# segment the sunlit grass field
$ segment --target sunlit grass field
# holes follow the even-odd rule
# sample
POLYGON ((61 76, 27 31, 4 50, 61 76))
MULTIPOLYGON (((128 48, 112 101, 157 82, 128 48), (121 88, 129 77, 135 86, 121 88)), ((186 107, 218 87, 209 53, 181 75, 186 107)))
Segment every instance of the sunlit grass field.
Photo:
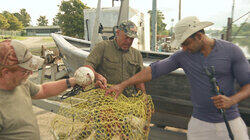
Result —
MULTIPOLYGON (((11 39, 22 40, 24 40, 28 38, 29 37, 16 36, 3 36, 11 39)), ((7 39, 0 38, 0 41, 6 40, 7 39)))

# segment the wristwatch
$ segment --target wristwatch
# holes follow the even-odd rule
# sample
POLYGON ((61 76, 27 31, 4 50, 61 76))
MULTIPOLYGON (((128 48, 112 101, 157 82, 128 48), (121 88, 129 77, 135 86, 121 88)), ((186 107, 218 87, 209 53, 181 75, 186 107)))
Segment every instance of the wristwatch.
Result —
POLYGON ((67 88, 71 88, 71 85, 69 79, 66 79, 66 82, 67 88))

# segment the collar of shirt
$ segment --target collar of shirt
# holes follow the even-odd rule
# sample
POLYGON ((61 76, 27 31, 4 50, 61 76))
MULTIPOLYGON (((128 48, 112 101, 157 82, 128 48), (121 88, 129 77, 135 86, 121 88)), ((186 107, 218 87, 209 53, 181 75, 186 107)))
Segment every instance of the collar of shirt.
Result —
POLYGON ((120 51, 125 52, 130 52, 128 51, 132 48, 130 48, 126 51, 122 50, 121 47, 119 47, 117 43, 116 39, 117 38, 113 39, 114 46, 120 51))

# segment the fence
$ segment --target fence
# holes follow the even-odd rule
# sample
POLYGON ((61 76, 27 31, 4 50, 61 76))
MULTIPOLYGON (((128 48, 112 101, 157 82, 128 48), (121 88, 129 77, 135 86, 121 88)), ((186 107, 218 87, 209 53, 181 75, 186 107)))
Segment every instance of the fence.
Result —
POLYGON ((21 36, 21 31, 9 31, 0 29, 0 35, 3 36, 21 36))

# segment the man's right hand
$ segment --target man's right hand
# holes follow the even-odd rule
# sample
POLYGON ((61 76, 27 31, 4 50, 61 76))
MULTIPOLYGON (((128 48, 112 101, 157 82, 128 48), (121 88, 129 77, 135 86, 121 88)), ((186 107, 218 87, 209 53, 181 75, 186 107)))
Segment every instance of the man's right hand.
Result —
POLYGON ((114 92, 115 92, 116 96, 115 94, 115 99, 117 99, 119 95, 120 94, 121 94, 124 89, 124 86, 123 88, 121 84, 117 84, 119 85, 114 85, 112 86, 108 89, 107 89, 105 94, 106 96, 111 93, 114 92))
POLYGON ((96 73, 96 78, 95 79, 96 81, 95 86, 98 87, 103 88, 101 89, 106 89, 107 87, 107 81, 105 77, 100 74, 96 73))

